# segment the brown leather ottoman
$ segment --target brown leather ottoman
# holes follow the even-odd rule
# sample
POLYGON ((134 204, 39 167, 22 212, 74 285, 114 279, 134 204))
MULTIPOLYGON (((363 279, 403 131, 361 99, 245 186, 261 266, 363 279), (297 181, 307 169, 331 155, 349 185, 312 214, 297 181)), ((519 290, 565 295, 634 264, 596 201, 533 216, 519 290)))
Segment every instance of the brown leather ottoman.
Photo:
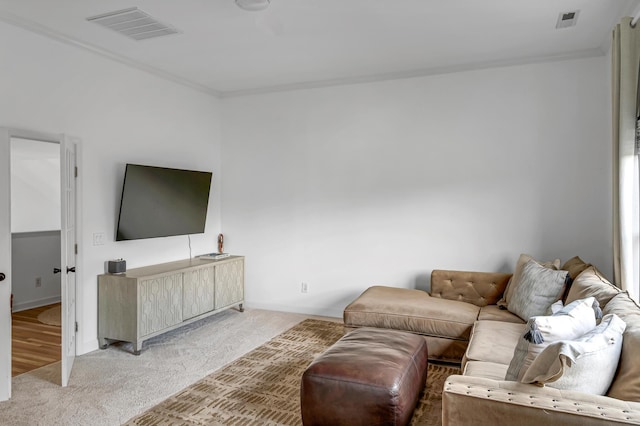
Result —
POLYGON ((301 406, 303 425, 405 425, 410 421, 421 391, 425 386, 428 354, 426 341, 423 337, 405 332, 372 328, 359 328, 344 336, 324 353, 312 362, 303 374, 301 386, 301 406))

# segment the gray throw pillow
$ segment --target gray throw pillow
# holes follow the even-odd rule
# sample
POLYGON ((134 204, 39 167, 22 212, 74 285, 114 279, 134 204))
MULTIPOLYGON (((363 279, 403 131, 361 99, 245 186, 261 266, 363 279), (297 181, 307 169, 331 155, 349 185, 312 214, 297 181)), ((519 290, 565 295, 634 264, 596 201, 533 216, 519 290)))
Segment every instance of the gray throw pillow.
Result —
POLYGON ((552 304, 560 298, 564 292, 565 282, 568 271, 558 271, 543 267, 533 260, 530 260, 523 266, 521 278, 518 282, 514 282, 507 308, 511 312, 517 315, 525 321, 534 316, 544 315, 552 304))
POLYGON ((523 267, 530 259, 545 267, 556 270, 560 269, 560 259, 556 259, 552 261, 548 261, 544 262, 535 260, 532 256, 523 253, 519 257, 516 263, 515 270, 506 287, 502 297, 497 303, 498 307, 501 309, 508 309, 508 305, 513 287, 517 287, 517 283, 520 281, 523 267))

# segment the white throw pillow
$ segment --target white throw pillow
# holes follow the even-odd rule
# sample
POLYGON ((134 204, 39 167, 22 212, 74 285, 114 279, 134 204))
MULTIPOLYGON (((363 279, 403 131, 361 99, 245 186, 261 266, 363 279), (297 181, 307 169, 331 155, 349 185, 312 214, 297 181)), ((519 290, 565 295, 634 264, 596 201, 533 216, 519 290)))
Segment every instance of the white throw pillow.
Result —
POLYGON ((565 306, 552 316, 537 316, 530 318, 527 324, 527 331, 517 343, 513 357, 508 368, 505 380, 520 381, 529 367, 538 355, 550 344, 559 340, 571 340, 579 337, 596 327, 596 313, 594 312, 595 298, 590 297, 585 299, 577 300, 565 306))
POLYGON ((627 324, 615 314, 609 314, 604 317, 599 325, 579 338, 572 340, 562 340, 551 343, 538 355, 524 375, 521 381, 525 383, 533 383, 544 386, 546 384, 551 387, 566 390, 576 390, 582 392, 600 395, 604 395, 610 387, 616 372, 622 347, 622 337, 627 324))

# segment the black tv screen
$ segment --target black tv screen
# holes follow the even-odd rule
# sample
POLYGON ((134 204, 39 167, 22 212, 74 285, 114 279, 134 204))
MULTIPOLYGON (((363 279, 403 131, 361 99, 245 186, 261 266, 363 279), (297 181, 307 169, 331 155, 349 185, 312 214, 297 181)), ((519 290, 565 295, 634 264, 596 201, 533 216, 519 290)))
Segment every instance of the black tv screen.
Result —
POLYGON ((116 241, 130 240, 203 233, 205 227, 212 173, 206 172, 156 167, 132 164, 127 164, 125 174, 116 237, 116 241))

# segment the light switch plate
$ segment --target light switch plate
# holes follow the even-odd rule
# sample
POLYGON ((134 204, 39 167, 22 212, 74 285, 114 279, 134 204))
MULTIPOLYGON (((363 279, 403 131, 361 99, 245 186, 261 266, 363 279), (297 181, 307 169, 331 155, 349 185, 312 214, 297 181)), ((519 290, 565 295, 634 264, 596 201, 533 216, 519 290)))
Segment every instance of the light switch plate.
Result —
POLYGON ((105 243, 105 233, 103 232, 93 233, 93 245, 95 246, 104 245, 105 243))

